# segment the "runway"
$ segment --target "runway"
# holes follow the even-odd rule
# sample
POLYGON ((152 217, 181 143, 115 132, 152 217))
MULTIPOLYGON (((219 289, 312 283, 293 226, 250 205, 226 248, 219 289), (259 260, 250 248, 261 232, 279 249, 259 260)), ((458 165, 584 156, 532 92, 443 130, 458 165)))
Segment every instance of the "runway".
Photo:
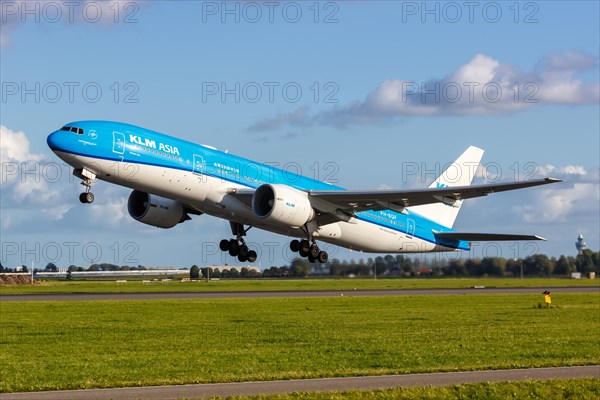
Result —
POLYGON ((222 397, 231 396, 250 396, 262 394, 279 394, 297 392, 359 390, 368 390, 418 386, 445 386, 468 383, 513 381, 580 378, 600 378, 600 365, 588 366, 476 371, 436 373, 335 378, 274 381, 243 382, 237 383, 182 385, 81 390, 13 393, 0 394, 0 400, 51 400, 55 399, 70 400, 93 400, 116 399, 129 400, 142 398, 148 400, 179 399, 183 398, 198 399, 216 396, 222 397))
POLYGON ((300 291, 258 291, 220 292, 136 293, 80 293, 58 294, 20 294, 0 295, 0 302, 11 301, 85 301, 108 300, 149 300, 172 299, 212 299, 235 298, 272 298, 295 297, 325 297, 348 296, 401 296, 424 295, 440 295, 485 294, 491 295, 508 294, 540 294, 543 290, 548 290, 553 293, 600 293, 600 286, 592 287, 550 287, 516 288, 478 288, 436 289, 390 289, 368 290, 322 290, 300 291))

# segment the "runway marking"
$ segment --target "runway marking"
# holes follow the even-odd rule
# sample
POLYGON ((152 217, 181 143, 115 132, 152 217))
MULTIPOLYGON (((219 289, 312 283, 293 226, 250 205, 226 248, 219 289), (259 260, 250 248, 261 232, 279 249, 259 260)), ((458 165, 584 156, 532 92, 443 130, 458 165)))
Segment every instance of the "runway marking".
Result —
POLYGON ((188 398, 195 399, 217 396, 221 397, 234 396, 250 396, 262 394, 280 394, 296 392, 322 392, 352 390, 364 390, 385 389, 397 387, 430 386, 448 386, 456 384, 534 380, 585 378, 600 378, 600 365, 586 366, 539 368, 503 370, 494 370, 394 375, 314 379, 267 381, 231 383, 181 385, 80 390, 14 393, 0 394, 0 400, 52 400, 56 399, 69 400, 97 400, 112 399, 131 400, 136 399, 159 400, 188 398))

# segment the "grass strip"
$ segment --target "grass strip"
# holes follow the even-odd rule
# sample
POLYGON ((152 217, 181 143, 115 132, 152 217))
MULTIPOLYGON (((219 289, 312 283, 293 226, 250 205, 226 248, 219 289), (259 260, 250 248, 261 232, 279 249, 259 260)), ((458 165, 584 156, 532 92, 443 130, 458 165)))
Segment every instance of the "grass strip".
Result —
MULTIPOLYGON (((130 280, 126 282, 104 281, 77 281, 55 280, 40 280, 38 284, 16 286, 0 285, 0 294, 64 293, 99 293, 190 292, 243 291, 334 290, 399 289, 452 288, 471 288, 475 286, 480 286, 501 288, 514 287, 537 287, 600 286, 600 280, 557 278, 421 278, 367 279, 329 279, 320 279, 229 280, 188 282, 170 281, 153 281, 145 282, 138 280, 130 280)), ((119 276, 119 280, 128 279, 119 276)))
POLYGON ((96 301, 0 302, 0 392, 219 382, 370 375, 486 369, 522 368, 600 364, 600 296, 592 293, 554 295, 552 308, 540 307, 541 295, 522 294, 490 296, 464 295, 258 299, 96 301))
POLYGON ((539 380, 519 382, 487 383, 455 385, 446 387, 422 387, 400 388, 385 390, 332 392, 322 393, 297 393, 285 395, 276 395, 245 397, 227 397, 227 400, 369 400, 406 399, 421 400, 430 399, 449 400, 472 399, 503 400, 513 399, 518 400, 528 398, 551 400, 558 399, 596 400, 600 391, 600 379, 576 379, 568 380, 557 379, 553 380, 539 380))

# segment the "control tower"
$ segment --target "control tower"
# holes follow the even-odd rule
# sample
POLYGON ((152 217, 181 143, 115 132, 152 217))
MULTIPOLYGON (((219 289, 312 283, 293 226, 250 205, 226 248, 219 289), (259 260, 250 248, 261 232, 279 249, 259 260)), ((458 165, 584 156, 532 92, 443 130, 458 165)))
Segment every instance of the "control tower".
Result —
POLYGON ((577 241, 575 244, 576 247, 578 251, 578 254, 582 254, 583 250, 587 249, 586 248, 586 244, 584 241, 583 235, 581 234, 579 234, 577 241))

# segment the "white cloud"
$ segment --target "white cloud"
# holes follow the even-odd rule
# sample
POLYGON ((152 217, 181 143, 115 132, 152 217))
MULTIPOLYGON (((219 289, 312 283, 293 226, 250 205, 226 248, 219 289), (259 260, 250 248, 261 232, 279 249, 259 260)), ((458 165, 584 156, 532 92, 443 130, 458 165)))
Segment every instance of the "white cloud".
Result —
MULTIPOLYGON (((8 47, 12 44, 12 39, 10 34, 16 25, 16 21, 10 20, 5 20, 2 11, 0 11, 0 19, 2 20, 2 24, 0 24, 0 49, 8 47)), ((4 7, 0 7, 1 10, 4 7)))
POLYGON ((23 131, 14 131, 3 125, 0 125, 0 161, 5 162, 14 161, 18 162, 39 161, 44 157, 39 154, 30 153, 30 142, 26 135, 23 131))
POLYGON ((104 196, 106 196, 102 202, 96 203, 90 206, 90 215, 92 224, 98 224, 107 227, 118 227, 126 223, 133 221, 127 211, 127 202, 128 198, 123 196, 117 197, 110 196, 105 191, 104 196))
POLYGON ((596 58, 584 53, 578 52, 565 52, 563 53, 555 53, 546 55, 539 63, 541 69, 548 72, 552 71, 556 72, 560 71, 568 73, 579 70, 583 71, 598 67, 596 58))
POLYGON ((537 223, 542 222, 547 223, 566 222, 576 214, 589 213, 593 216, 593 213, 598 213, 598 205, 600 201, 600 189, 598 184, 586 183, 574 183, 571 188, 561 189, 548 189, 537 195, 536 201, 534 204, 519 206, 515 207, 515 211, 528 223, 537 223))
POLYGON ((135 22, 137 13, 142 2, 131 0, 76 0, 74 1, 54 1, 50 2, 38 1, 34 2, 18 1, 3 2, 0 12, 0 48, 4 48, 13 44, 12 33, 20 26, 27 25, 78 24, 86 24, 94 26, 109 26, 126 22, 135 22))
POLYGON ((504 64, 490 56, 479 54, 445 77, 422 82, 411 81, 404 79, 386 79, 362 101, 356 101, 311 115, 303 108, 258 121, 249 128, 255 131, 267 131, 287 126, 304 127, 315 125, 326 125, 340 128, 350 125, 361 125, 386 123, 396 117, 407 116, 484 115, 511 113, 537 106, 549 104, 597 104, 600 100, 600 83, 596 80, 585 80, 578 75, 598 68, 597 57, 578 52, 568 52, 549 55, 543 58, 532 71, 523 71, 512 64, 504 64))
POLYGON ((11 215, 6 215, 3 213, 2 212, 2 217, 0 220, 0 226, 2 230, 4 230, 8 229, 12 226, 13 222, 13 219, 11 215))
POLYGON ((561 167, 556 167, 550 164, 538 167, 538 173, 542 175, 549 175, 554 173, 562 175, 587 175, 587 172, 583 166, 573 165, 569 165, 561 167))
POLYGON ((550 165, 540 168, 541 173, 551 173, 553 177, 563 178, 564 182, 547 186, 531 192, 532 198, 520 205, 512 208, 526 223, 544 223, 565 222, 578 219, 590 221, 598 218, 600 201, 600 171, 586 171, 583 167, 571 165, 560 167, 550 165))
POLYGON ((49 186, 49 182, 44 175, 43 169, 47 162, 42 154, 35 154, 30 151, 30 142, 24 131, 14 131, 1 124, 0 129, 0 159, 2 163, 1 184, 3 209, 13 203, 17 205, 30 204, 47 204, 55 202, 60 197, 60 191, 49 186))
POLYGON ((282 113, 270 118, 266 118, 258 122, 254 125, 250 127, 250 130, 255 131, 264 131, 276 129, 280 128, 288 124, 292 126, 296 124, 295 122, 303 123, 303 122, 307 117, 307 107, 303 107, 298 109, 291 113, 282 113))
POLYGON ((53 221, 57 221, 63 219, 67 212, 71 210, 74 206, 74 202, 73 204, 59 204, 56 206, 42 209, 43 214, 47 216, 49 220, 53 221))
POLYGON ((460 67, 451 77, 454 82, 473 82, 484 83, 493 81, 496 75, 500 63, 490 57, 479 54, 474 57, 470 62, 460 67))

